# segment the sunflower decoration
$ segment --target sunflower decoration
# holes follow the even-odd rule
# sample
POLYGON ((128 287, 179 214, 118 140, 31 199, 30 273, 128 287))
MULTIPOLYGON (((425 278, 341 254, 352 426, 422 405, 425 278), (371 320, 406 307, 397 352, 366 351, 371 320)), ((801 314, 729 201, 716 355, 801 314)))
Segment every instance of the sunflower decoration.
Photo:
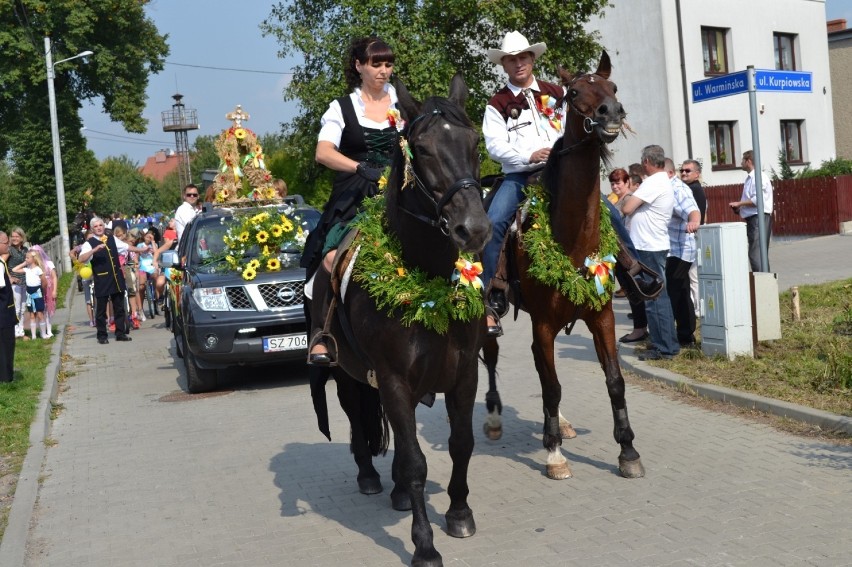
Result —
POLYGON ((282 270, 281 250, 294 244, 300 250, 304 245, 306 236, 299 225, 293 223, 287 215, 294 211, 289 207, 282 215, 275 207, 270 211, 253 209, 236 209, 234 220, 223 237, 225 246, 224 259, 230 269, 240 273, 243 278, 249 281, 255 279, 260 272, 272 272, 282 270))
POLYGON ((215 143, 215 148, 220 158, 219 171, 213 182, 215 203, 220 204, 231 204, 252 201, 270 202, 279 200, 278 194, 272 183, 273 179, 265 164, 265 156, 256 134, 241 123, 251 117, 238 104, 234 111, 226 115, 227 119, 232 121, 231 127, 221 132, 215 143))

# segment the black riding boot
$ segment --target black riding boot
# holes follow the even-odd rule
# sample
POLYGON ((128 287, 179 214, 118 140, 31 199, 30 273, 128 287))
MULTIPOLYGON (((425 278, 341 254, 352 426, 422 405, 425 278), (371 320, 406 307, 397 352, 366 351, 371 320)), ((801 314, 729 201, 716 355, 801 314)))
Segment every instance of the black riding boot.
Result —
POLYGON ((330 274, 320 265, 315 274, 313 284, 313 297, 310 308, 311 324, 308 360, 308 365, 325 366, 336 366, 336 341, 329 331, 334 300, 332 287, 330 283, 330 274), (316 345, 321 343, 325 345, 327 352, 311 354, 310 352, 316 345))

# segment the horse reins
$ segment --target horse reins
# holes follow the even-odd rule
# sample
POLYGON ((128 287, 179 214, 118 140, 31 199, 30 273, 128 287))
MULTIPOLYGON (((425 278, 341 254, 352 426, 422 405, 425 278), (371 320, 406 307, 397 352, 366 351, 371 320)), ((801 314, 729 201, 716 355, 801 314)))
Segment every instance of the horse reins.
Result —
MULTIPOLYGON (((414 181, 414 185, 418 190, 418 194, 422 194, 435 209, 435 218, 431 218, 409 210, 401 205, 397 207, 410 216, 428 225, 439 229, 445 236, 449 236, 449 221, 443 213, 443 209, 458 191, 467 188, 473 188, 480 192, 480 183, 472 177, 465 177, 454 182, 440 197, 437 201, 414 170, 413 163, 414 159, 412 154, 412 160, 411 173, 414 181)), ((403 135, 410 134, 417 123, 427 117, 443 115, 442 110, 435 108, 431 112, 422 114, 413 119, 404 129, 403 135)))

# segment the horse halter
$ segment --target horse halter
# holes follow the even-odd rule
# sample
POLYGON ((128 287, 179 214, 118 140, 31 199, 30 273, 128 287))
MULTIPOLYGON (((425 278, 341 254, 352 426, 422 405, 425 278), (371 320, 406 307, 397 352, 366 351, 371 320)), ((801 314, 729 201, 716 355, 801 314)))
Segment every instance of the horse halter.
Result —
POLYGON ((565 96, 565 101, 567 102, 569 109, 583 118, 583 130, 586 135, 577 142, 560 150, 559 155, 565 155, 586 144, 593 140, 594 127, 599 125, 599 122, 595 121, 591 116, 579 109, 573 101, 572 97, 569 96, 574 84, 583 79, 587 78, 589 83, 594 83, 596 75, 592 73, 588 73, 575 77, 567 86, 569 91, 565 96))
MULTIPOLYGON (((416 172, 413 165, 414 159, 412 151, 410 161, 405 167, 409 168, 414 182, 414 186, 418 189, 418 194, 423 195, 434 208, 434 219, 411 211, 399 204, 398 208, 410 216, 426 224, 439 229, 445 236, 449 236, 449 220, 443 213, 444 208, 458 191, 467 188, 474 188, 477 192, 481 191, 479 181, 471 177, 464 177, 457 180, 442 194, 440 199, 436 200, 429 189, 425 185, 416 172)), ((404 138, 407 133, 409 137, 415 125, 425 118, 443 115, 442 110, 435 108, 431 112, 422 114, 414 118, 405 128, 403 132, 404 138)), ((405 183, 402 188, 405 189, 405 183)))

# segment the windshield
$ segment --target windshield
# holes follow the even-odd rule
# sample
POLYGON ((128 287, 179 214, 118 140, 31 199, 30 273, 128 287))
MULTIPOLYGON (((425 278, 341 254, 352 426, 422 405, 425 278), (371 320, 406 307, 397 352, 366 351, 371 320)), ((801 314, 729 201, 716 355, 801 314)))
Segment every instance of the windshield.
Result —
MULTIPOLYGON (((228 251, 225 243, 224 238, 230 227, 239 222, 241 217, 228 216, 219 218, 197 219, 198 225, 194 233, 195 239, 188 254, 190 267, 201 273, 211 273, 232 271, 225 260, 228 251)), ((299 263, 304 240, 309 232, 315 228, 320 218, 320 213, 313 209, 305 208, 294 210, 286 215, 295 223, 293 224, 302 228, 303 234, 300 238, 296 238, 283 242, 280 248, 278 257, 282 268, 296 267, 299 263)), ((258 256, 260 251, 256 245, 248 249, 244 258, 238 260, 247 260, 258 256)))

